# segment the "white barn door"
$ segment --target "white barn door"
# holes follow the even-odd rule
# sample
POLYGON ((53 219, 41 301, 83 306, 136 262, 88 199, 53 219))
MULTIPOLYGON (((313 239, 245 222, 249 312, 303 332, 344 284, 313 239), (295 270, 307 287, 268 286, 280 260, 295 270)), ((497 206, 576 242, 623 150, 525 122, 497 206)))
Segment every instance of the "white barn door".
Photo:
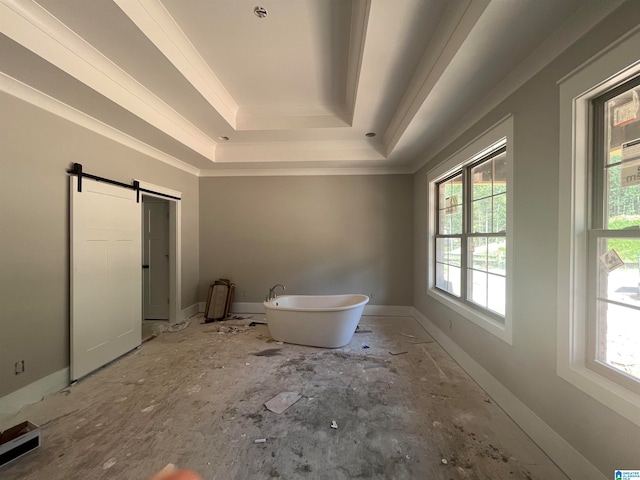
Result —
POLYGON ((71 180, 71 312, 71 355, 70 368, 72 381, 82 377, 135 348, 141 344, 142 311, 141 246, 141 204, 136 202, 136 191, 82 178, 82 192, 77 192, 78 178, 74 176, 71 180))

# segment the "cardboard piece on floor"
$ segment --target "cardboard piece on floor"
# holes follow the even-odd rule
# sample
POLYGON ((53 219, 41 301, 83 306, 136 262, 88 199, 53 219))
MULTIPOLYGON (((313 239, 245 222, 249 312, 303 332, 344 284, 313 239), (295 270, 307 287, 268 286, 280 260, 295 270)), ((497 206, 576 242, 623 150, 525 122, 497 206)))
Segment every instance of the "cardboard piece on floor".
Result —
POLYGON ((273 412, 277 414, 281 414, 301 398, 300 394, 296 392, 282 392, 265 403, 266 408, 273 412))

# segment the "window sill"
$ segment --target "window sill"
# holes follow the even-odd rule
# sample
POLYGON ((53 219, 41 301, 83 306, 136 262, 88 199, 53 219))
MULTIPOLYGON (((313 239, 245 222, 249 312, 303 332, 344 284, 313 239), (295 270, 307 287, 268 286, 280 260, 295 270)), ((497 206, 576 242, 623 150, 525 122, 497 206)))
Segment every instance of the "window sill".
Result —
POLYGON ((435 288, 428 289, 428 296, 438 301, 478 326, 497 337, 506 343, 512 346, 512 333, 509 320, 505 316, 505 322, 502 323, 478 310, 477 310, 461 301, 458 301, 446 294, 441 292, 435 288))
POLYGON ((617 383, 606 378, 582 364, 576 363, 571 364, 567 358, 563 359, 565 360, 558 363, 557 374, 563 379, 626 418, 640 427, 640 395, 626 389, 617 383))

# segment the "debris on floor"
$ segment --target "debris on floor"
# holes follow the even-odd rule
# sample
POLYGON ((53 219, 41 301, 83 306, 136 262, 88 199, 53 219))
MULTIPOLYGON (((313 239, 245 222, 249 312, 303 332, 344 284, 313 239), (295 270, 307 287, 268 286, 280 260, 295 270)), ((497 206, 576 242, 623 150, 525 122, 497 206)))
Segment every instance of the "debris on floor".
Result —
POLYGON ((236 334, 248 331, 251 328, 248 326, 240 326, 226 325, 222 325, 212 330, 207 330, 207 332, 216 332, 219 334, 236 334))
POLYGON ((356 333, 372 333, 372 330, 364 329, 359 326, 357 326, 355 332, 356 333))
POLYGON ((301 397, 300 393, 294 392, 282 392, 268 401, 264 404, 267 409, 277 414, 280 414, 287 410, 290 406, 297 402, 301 397))
POLYGON ((401 335, 411 338, 417 338, 413 335, 412 335, 402 332, 400 332, 401 335))
POLYGON ((254 320, 249 324, 250 328, 251 326, 255 326, 259 324, 264 325, 268 324, 266 320, 254 320))
POLYGON ((370 348, 368 344, 364 344, 362 348, 364 349, 368 349, 370 348))
POLYGON ((332 420, 331 427, 333 429, 337 429, 338 427, 338 426, 335 420, 332 420))
POLYGON ((254 440, 254 442, 255 444, 266 443, 266 439, 264 438, 260 438, 262 439, 258 439, 254 440))
POLYGON ((403 349, 400 349, 396 350, 391 350, 388 352, 392 355, 398 355, 408 353, 408 350, 403 349))
POLYGON ((253 354, 254 356, 263 357, 271 357, 280 355, 280 351, 283 350, 279 348, 276 348, 272 349, 267 349, 253 354))
POLYGON ((243 320, 252 318, 252 315, 239 315, 235 314, 237 315, 230 315, 226 317, 226 319, 243 320))
POLYGON ((185 329, 190 325, 190 321, 188 320, 184 320, 183 322, 177 323, 170 326, 166 329, 166 331, 174 333, 185 329))

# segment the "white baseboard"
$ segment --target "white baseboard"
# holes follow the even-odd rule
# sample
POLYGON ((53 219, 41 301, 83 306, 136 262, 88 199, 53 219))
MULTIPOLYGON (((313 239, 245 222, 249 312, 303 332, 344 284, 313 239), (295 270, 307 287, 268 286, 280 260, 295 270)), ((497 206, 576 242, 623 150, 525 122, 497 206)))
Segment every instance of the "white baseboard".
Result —
POLYGON ((204 311, 205 303, 203 302, 197 302, 181 311, 181 321, 183 321, 200 312, 204 311))
POLYGON ((518 425, 558 466, 570 479, 597 479, 604 480, 608 478, 592 464, 562 437, 539 417, 494 377, 470 356, 433 323, 413 307, 413 316, 427 331, 454 359, 495 401, 518 425))
POLYGON ((69 385, 70 377, 70 373, 69 366, 36 381, 20 389, 0 398, 0 420, 12 416, 26 405, 38 402, 45 396, 51 393, 61 390, 69 385))
POLYGON ((401 317, 412 316, 413 312, 413 307, 409 306, 391 305, 371 305, 366 305, 364 310, 363 315, 368 316, 394 316, 401 317))

